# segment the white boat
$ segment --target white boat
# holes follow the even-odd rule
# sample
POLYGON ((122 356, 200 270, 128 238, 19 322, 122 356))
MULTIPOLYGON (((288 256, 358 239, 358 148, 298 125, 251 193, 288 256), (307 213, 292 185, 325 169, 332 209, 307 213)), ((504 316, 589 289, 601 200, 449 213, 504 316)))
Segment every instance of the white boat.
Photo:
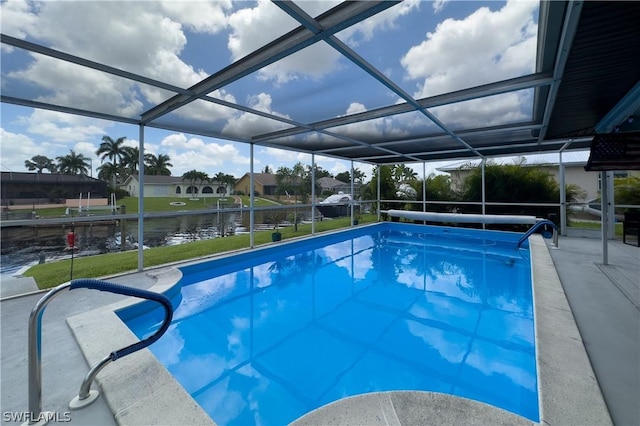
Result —
POLYGON ((340 192, 338 194, 334 194, 328 197, 317 205, 317 208, 323 216, 331 218, 345 216, 350 216, 350 206, 352 199, 351 195, 340 192))

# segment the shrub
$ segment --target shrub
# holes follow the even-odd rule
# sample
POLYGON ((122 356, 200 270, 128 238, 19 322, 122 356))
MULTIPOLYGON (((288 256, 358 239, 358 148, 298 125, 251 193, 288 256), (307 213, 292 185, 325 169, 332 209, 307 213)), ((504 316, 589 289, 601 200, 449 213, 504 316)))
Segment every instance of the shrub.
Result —
POLYGON ((116 189, 115 192, 116 200, 120 200, 128 196, 129 196, 129 192, 123 189, 116 189))
POLYGON ((628 176, 630 177, 616 179, 614 183, 614 189, 615 193, 614 195, 616 204, 631 205, 640 205, 640 177, 636 176, 628 176))
MULTIPOLYGON (((485 166, 486 201, 491 202, 518 203, 558 203, 560 194, 559 185, 555 180, 552 175, 543 169, 535 167, 524 167, 522 162, 518 164, 506 165, 499 165, 488 163, 485 166)), ((521 214, 547 218, 551 213, 559 215, 559 207, 531 206, 487 206, 487 214, 521 214)), ((464 180, 460 196, 461 200, 481 202, 482 198, 482 172, 480 167, 473 169, 468 177, 464 180)), ((467 210, 473 209, 475 213, 480 213, 481 206, 468 206, 467 210)))

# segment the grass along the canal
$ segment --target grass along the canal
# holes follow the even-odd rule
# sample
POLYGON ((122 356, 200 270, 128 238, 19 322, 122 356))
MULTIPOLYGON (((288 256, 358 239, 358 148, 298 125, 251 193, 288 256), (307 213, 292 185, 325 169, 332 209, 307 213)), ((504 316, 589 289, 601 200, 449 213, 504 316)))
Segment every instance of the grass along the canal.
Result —
MULTIPOLYGON (((167 246, 144 249, 144 268, 164 265, 182 261, 192 260, 236 250, 249 248, 250 234, 241 234, 233 236, 193 242, 172 246, 167 246)), ((129 272, 137 270, 137 250, 73 258, 73 279, 86 278, 97 278, 129 272)), ((36 265, 27 270, 23 275, 33 277, 40 289, 51 288, 70 280, 72 262, 71 258, 59 261, 36 265)), ((316 232, 322 232, 340 229, 350 226, 350 218, 346 217, 316 222, 316 232)), ((290 239, 311 234, 311 224, 299 224, 296 232, 293 226, 281 227, 277 230, 282 234, 282 239, 290 239)), ((271 238, 272 230, 254 232, 254 242, 255 246, 273 242, 271 238)), ((378 219, 376 214, 364 214, 359 219, 360 224, 374 222, 378 219)))

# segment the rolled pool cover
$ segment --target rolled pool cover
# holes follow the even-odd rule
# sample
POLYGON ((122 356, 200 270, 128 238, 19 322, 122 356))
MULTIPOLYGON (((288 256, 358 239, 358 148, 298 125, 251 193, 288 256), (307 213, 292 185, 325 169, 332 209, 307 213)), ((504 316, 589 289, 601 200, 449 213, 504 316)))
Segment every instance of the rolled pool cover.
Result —
POLYGON ((541 220, 534 216, 520 215, 491 215, 473 214, 451 213, 445 213, 425 212, 401 210, 389 210, 385 212, 393 217, 399 217, 414 220, 418 220, 436 222, 469 223, 502 224, 534 224, 541 220))

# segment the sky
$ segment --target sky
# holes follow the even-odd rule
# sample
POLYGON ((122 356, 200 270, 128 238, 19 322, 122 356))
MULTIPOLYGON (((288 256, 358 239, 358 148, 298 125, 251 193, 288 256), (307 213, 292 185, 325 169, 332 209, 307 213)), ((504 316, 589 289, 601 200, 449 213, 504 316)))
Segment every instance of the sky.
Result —
MULTIPOLYGON (((47 1, 1 0, 0 7, 2 33, 178 86, 187 88, 297 26, 296 22, 269 1, 47 1)), ((340 32, 336 36, 417 99, 535 72, 538 1, 427 1, 405 0, 370 19, 340 32)), ((399 101, 396 95, 374 81, 327 44, 318 43, 216 91, 211 96, 301 122, 314 122, 389 105, 399 101), (301 93, 313 98, 313 108, 301 93)), ((136 117, 169 97, 166 91, 128 81, 1 44, 2 94, 15 94, 71 107, 92 107, 100 112, 136 117)), ((23 162, 38 154, 54 158, 74 150, 91 159, 94 177, 101 162, 95 153, 104 135, 127 138, 127 145, 138 146, 139 130, 137 126, 2 103, 1 108, 1 171, 27 171, 23 162)), ((250 145, 232 140, 246 129, 277 130, 282 124, 212 104, 198 111, 186 107, 171 114, 168 119, 185 119, 195 124, 210 123, 225 139, 219 139, 146 127, 144 139, 146 153, 170 155, 172 175, 179 176, 193 168, 213 176, 221 171, 239 178, 250 170, 250 145)), ((523 91, 431 109, 435 115, 453 129, 467 128, 528 120, 531 114, 532 91, 523 91)), ((338 132, 364 139, 372 132, 392 136, 431 126, 411 114, 334 129, 338 132)), ((255 146, 254 171, 311 162, 311 155, 255 146)), ((349 170, 349 161, 315 155, 316 164, 334 174, 349 170)), ((338 3, 333 1, 300 1, 299 6, 315 17, 338 3)), ((372 165, 354 162, 354 166, 370 177, 372 165)), ((428 174, 443 163, 428 163, 428 174)), ((421 175, 422 163, 412 167, 421 175)))

